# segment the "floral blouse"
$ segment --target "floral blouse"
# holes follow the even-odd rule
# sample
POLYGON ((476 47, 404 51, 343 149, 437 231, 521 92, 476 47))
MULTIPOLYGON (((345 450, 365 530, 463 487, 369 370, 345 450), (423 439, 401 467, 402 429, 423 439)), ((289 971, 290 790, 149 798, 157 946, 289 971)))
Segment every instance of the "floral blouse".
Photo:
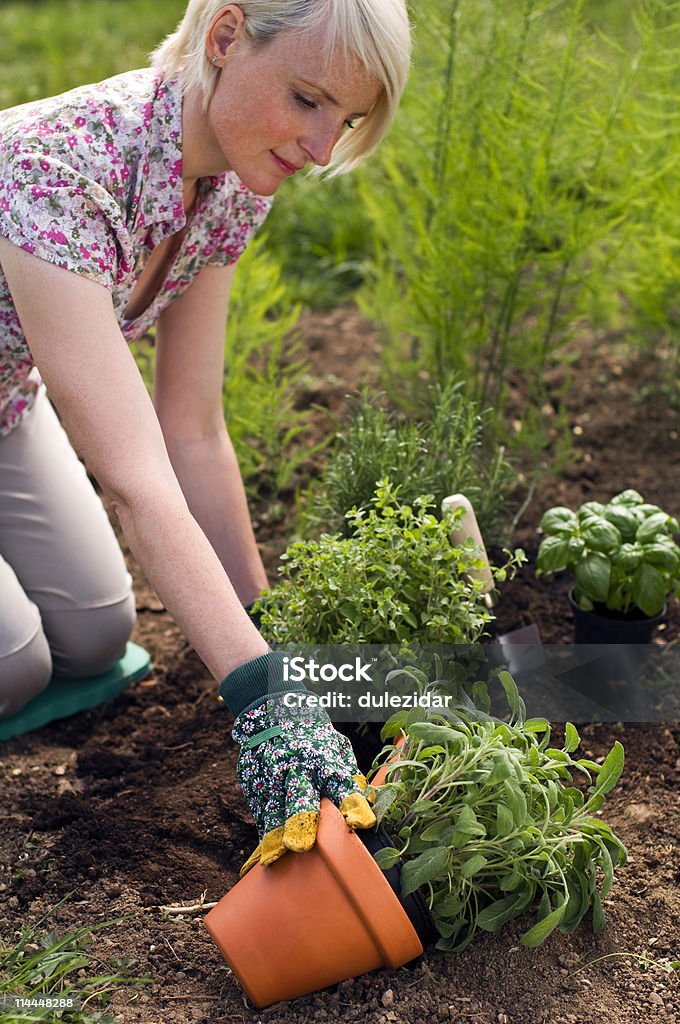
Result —
MULTIPOLYGON (((127 343, 139 338, 157 319, 162 310, 188 287, 203 266, 234 264, 269 211, 271 200, 251 193, 233 171, 200 180, 197 200, 188 222, 183 208, 181 91, 176 79, 164 81, 155 69, 133 71, 51 98, 0 111, 0 235, 39 257, 104 285, 111 293, 116 318, 127 343), (148 308, 134 321, 123 318, 130 295, 155 245, 187 225, 183 241, 165 280, 148 308)), ((0 268, 0 437, 9 433, 30 409, 41 381, 24 336, 4 275, 0 268)))

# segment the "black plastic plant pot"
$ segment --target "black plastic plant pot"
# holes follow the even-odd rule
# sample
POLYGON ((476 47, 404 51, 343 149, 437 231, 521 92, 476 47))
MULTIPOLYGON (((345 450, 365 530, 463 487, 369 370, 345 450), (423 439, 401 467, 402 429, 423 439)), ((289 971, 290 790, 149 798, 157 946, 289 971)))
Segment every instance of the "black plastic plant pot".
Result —
POLYGON ((648 617, 638 610, 625 614, 609 611, 602 606, 595 606, 594 611, 586 611, 579 607, 574 598, 573 587, 568 594, 574 617, 574 644, 627 645, 643 645, 651 642, 656 629, 666 615, 666 605, 655 617, 648 617))
MULTIPOLYGON (((388 869, 381 869, 386 879, 408 917, 425 949, 437 940, 439 936, 424 898, 417 890, 402 898, 401 887, 400 868, 398 864, 388 869)), ((374 857, 382 849, 394 846, 386 830, 380 825, 376 828, 357 830, 356 834, 360 838, 368 852, 374 857)))
POLYGON ((620 721, 636 721, 645 720, 647 705, 642 669, 653 652, 651 644, 655 630, 664 618, 666 607, 656 616, 604 614, 600 611, 584 611, 575 603, 572 590, 569 595, 574 617, 574 639, 576 659, 580 667, 577 671, 578 687, 605 706, 620 721))

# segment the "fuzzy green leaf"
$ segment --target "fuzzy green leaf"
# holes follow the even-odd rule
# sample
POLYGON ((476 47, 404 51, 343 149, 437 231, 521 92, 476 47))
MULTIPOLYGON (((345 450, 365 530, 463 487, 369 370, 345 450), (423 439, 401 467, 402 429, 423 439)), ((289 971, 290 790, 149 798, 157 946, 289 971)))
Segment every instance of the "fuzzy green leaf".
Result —
POLYGON ((602 796, 608 792, 615 786, 623 771, 625 758, 623 745, 618 741, 616 741, 606 758, 597 777, 595 788, 596 792, 602 796))
POLYGON ((406 726, 406 730, 407 734, 417 740, 423 740, 429 743, 438 744, 456 743, 458 746, 464 738, 464 734, 448 726, 444 726, 428 722, 416 722, 406 726))
POLYGON ((592 916, 592 921, 593 933, 598 934, 604 930, 606 924, 605 917, 600 896, 596 889, 592 896, 593 911, 592 916))
POLYGON ((496 834, 500 836, 508 836, 514 829, 514 818, 511 811, 504 803, 498 802, 496 809, 496 834))
POLYGON ((401 888, 402 896, 408 895, 427 883, 439 877, 443 876, 446 871, 449 859, 449 850, 443 846, 422 853, 412 861, 408 861, 401 869, 401 888))
POLYGON ((524 898, 522 893, 511 895, 495 901, 480 912, 477 917, 476 923, 479 928, 489 932, 496 932, 506 923, 516 916, 524 898))
POLYGON ((566 901, 561 905, 539 921, 523 935, 520 939, 521 944, 530 948, 535 948, 542 944, 548 936, 560 923, 565 913, 566 905, 566 901))
POLYGON ((468 836, 482 836, 486 835, 486 829, 478 820, 472 807, 465 805, 462 809, 455 821, 455 829, 457 834, 468 836))
POLYGON ((533 733, 540 733, 548 731, 550 727, 550 725, 547 719, 540 717, 535 717, 525 721, 523 727, 526 732, 533 733))
POLYGON ((565 726, 565 740, 564 749, 569 753, 573 753, 578 748, 580 741, 579 733, 573 724, 568 721, 565 726))
POLYGON ((516 826, 521 827, 525 825, 527 818, 527 808, 526 799, 523 792, 519 786, 514 780, 506 779, 503 783, 504 790, 508 806, 512 814, 516 826))
POLYGON ((514 771, 508 755, 504 750, 494 757, 493 764, 485 783, 488 787, 506 779, 514 776, 514 771))
POLYGON ((474 855, 465 861, 461 869, 461 877, 468 879, 482 870, 488 862, 488 859, 480 853, 474 855))
POLYGON ((400 856, 400 852, 395 848, 386 847, 379 850, 374 854, 373 858, 381 870, 387 870, 399 862, 400 856))
POLYGON ((513 717, 524 717, 524 704, 520 697, 515 681, 507 671, 502 671, 497 675, 503 687, 509 707, 512 713, 513 717))

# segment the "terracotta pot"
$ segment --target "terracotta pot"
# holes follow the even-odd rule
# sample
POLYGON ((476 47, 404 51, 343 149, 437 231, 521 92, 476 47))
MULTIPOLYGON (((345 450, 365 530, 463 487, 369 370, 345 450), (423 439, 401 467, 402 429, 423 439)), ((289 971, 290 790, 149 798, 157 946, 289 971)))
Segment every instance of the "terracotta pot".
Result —
POLYGON ((394 740, 395 745, 397 748, 387 760, 370 779, 370 784, 377 787, 383 785, 386 780, 388 768, 400 759, 400 753, 407 738, 405 734, 401 733, 399 737, 394 740))
POLYGON ((316 845, 306 854, 288 854, 266 869, 257 864, 205 917, 206 927, 252 1003, 260 1008, 282 1000, 289 1000, 381 967, 396 968, 422 954, 424 945, 391 886, 358 835, 349 828, 340 813, 330 801, 323 799, 316 845))

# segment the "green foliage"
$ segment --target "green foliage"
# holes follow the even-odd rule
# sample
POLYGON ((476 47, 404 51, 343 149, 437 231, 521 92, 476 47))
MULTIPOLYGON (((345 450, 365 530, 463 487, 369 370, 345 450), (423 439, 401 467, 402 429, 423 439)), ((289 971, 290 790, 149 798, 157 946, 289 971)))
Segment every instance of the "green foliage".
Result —
MULTIPOLYGON (((661 366, 666 352, 673 358, 676 377, 679 363, 678 326, 680 322, 676 269, 680 255, 680 181, 677 170, 680 159, 680 120, 676 101, 680 80, 680 4, 658 0, 634 4, 633 22, 639 41, 635 50, 634 89, 628 89, 620 105, 619 120, 622 130, 615 155, 620 170, 613 181, 610 196, 626 223, 626 242, 612 253, 611 272, 623 297, 623 315, 632 328, 627 335, 629 343, 643 348, 646 355, 661 366)), ((669 366, 665 362, 665 377, 667 381, 669 366)))
MULTIPOLYGON (((484 602, 483 584, 476 575, 484 564, 471 542, 456 547, 450 543, 450 534, 464 513, 460 509, 442 519, 433 514, 431 495, 417 497, 411 505, 401 504, 390 481, 380 481, 369 509, 348 511, 351 537, 324 534, 318 540, 293 542, 283 556, 282 578, 269 593, 262 607, 262 631, 269 641, 280 643, 345 643, 396 644, 413 639, 425 644, 449 643, 475 644, 492 616, 484 602)), ((502 567, 491 567, 495 579, 502 582, 523 560, 523 552, 516 551, 502 567)))
POLYGON ((282 282, 280 265, 268 251, 265 238, 257 235, 240 259, 231 300, 225 352, 225 373, 223 399, 226 420, 247 487, 276 494, 288 485, 297 467, 310 453, 309 449, 302 450, 296 445, 310 422, 311 409, 296 409, 295 398, 297 385, 306 372, 306 364, 300 354, 301 346, 294 330, 299 314, 299 307, 293 305, 282 282))
POLYGON ((407 504, 423 493, 432 494, 438 509, 444 497, 453 493, 464 493, 471 502, 484 537, 490 543, 507 543, 508 513, 511 491, 517 486, 517 475, 504 457, 504 448, 485 443, 486 418, 464 393, 462 381, 452 376, 445 384, 430 387, 423 419, 404 419, 378 405, 381 396, 373 397, 364 388, 356 400, 349 423, 336 434, 333 450, 319 480, 312 485, 303 519, 305 533, 323 528, 327 531, 347 531, 351 526, 346 514, 352 507, 369 508, 378 481, 386 476, 399 491, 400 500, 407 504))
POLYGON ((571 757, 581 741, 575 727, 568 722, 563 747, 550 747, 550 725, 545 719, 527 719, 513 679, 505 672, 500 674, 513 714, 509 723, 493 719, 470 703, 439 713, 416 710, 395 714, 383 729, 383 739, 402 737, 401 744, 387 744, 378 759, 380 764, 394 757, 384 786, 379 789, 374 811, 395 845, 376 855, 381 868, 402 858, 402 895, 418 889, 426 899, 440 935, 436 948, 453 953, 463 950, 479 930, 496 931, 511 920, 532 910, 537 921, 521 938, 523 945, 539 946, 554 929, 571 933, 590 911, 595 932, 605 927, 602 903, 612 888, 615 868, 626 862, 626 849, 608 825, 597 816, 623 769, 624 749, 617 740, 602 765, 585 758, 571 757), (587 793, 573 784, 575 774, 585 776, 589 784, 587 793))
POLYGON ((280 190, 264 228, 270 250, 280 263, 287 290, 296 301, 316 309, 334 308, 351 298, 365 277, 371 254, 371 227, 364 205, 359 199, 354 175, 340 176, 326 180, 305 175, 286 181, 280 190))
POLYGON ((669 594, 680 591, 680 549, 672 537, 679 529, 678 521, 653 504, 649 504, 635 490, 625 490, 605 505, 595 501, 586 502, 575 512, 560 506, 548 510, 541 519, 540 527, 545 535, 539 548, 537 560, 537 575, 570 569, 576 577, 574 597, 581 608, 588 611, 599 605, 611 611, 627 613, 636 608, 646 616, 653 617, 661 611, 669 594))
POLYGON ((185 0, 169 0, 161 5, 141 0, 42 0, 38 3, 18 0, 3 0, 0 10, 0 109, 59 93, 83 84, 100 80, 147 64, 147 54, 177 23, 186 5, 185 0))
POLYGON ((57 1019, 72 1024, 114 1024, 114 1018, 102 1010, 109 1002, 113 991, 125 985, 139 985, 151 983, 151 977, 129 977, 128 970, 136 962, 129 958, 111 960, 104 966, 100 955, 89 952, 94 932, 120 922, 123 918, 83 927, 60 936, 42 927, 47 918, 62 904, 58 904, 34 925, 24 928, 19 938, 12 945, 0 938, 0 1024, 20 1024, 31 1021, 53 1021, 57 1019), (36 1000, 34 1005, 16 1009, 3 1004, 2 996, 36 1000), (49 1000, 64 1000, 63 1009, 58 1009, 49 1000))
POLYGON ((546 426, 544 368, 559 357, 583 317, 616 323, 625 309, 620 299, 623 276, 634 286, 638 306, 647 295, 664 324, 677 308, 672 269, 677 262, 677 123, 678 50, 673 33, 673 4, 636 1, 614 17, 617 39, 594 33, 603 12, 580 0, 557 4, 532 0, 432 0, 417 25, 416 68, 393 132, 374 162, 360 176, 361 191, 375 234, 373 274, 360 295, 363 309, 381 323, 387 341, 383 348, 391 390, 407 394, 425 374, 434 380, 453 369, 466 375, 470 394, 494 409, 497 425, 508 421, 508 382, 522 380, 530 398, 523 407, 518 438, 540 453, 546 426), (636 271, 630 253, 633 242, 646 251, 644 276, 636 271), (645 32, 634 20, 646 11, 645 32), (655 80, 650 69, 661 58, 655 80))

